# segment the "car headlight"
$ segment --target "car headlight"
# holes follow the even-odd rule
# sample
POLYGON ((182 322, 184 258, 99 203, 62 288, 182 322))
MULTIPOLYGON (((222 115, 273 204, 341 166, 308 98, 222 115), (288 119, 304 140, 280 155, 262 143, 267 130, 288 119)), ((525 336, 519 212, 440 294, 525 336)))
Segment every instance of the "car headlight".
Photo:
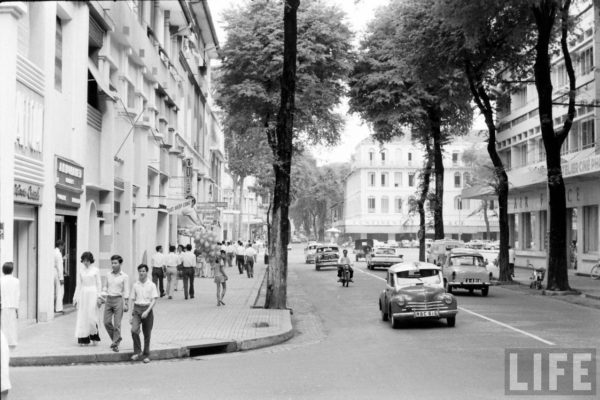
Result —
POLYGON ((443 297, 443 302, 449 305, 452 304, 453 298, 451 295, 447 294, 446 293, 443 297))
POLYGON ((399 306, 404 306, 406 303, 406 299, 402 296, 398 296, 394 298, 394 302, 399 306))

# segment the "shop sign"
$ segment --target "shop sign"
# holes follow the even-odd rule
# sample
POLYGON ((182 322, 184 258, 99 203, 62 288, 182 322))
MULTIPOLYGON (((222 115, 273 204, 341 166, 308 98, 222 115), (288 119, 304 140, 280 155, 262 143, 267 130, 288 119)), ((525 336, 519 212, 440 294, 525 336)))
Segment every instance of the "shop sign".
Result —
POLYGON ((80 193, 72 191, 67 189, 56 187, 56 204, 65 205, 63 206, 78 208, 80 207, 80 193))
POLYGON ((192 194, 193 167, 193 159, 191 158, 187 158, 183 160, 184 183, 184 195, 187 196, 192 194))
POLYGON ((17 202, 28 203, 41 204, 41 186, 34 184, 26 183, 21 181, 15 180, 14 185, 14 201, 17 202))
POLYGON ((568 162, 561 165, 563 176, 566 177, 575 175, 591 173, 596 172, 600 172, 600 155, 594 155, 584 159, 575 161, 568 162))
POLYGON ((80 195, 83 191, 82 189, 83 185, 84 171, 83 167, 69 160, 58 157, 57 156, 56 161, 57 168, 56 173, 56 203, 67 207, 78 208, 80 207, 80 195))

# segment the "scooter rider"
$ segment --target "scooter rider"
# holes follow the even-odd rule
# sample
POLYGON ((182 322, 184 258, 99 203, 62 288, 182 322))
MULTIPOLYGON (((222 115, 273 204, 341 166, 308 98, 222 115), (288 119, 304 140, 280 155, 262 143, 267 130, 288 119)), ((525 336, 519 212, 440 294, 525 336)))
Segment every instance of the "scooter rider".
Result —
POLYGON ((342 271, 342 269, 344 265, 348 265, 349 266, 350 276, 350 282, 353 282, 353 273, 352 262, 348 256, 348 251, 344 248, 343 253, 338 262, 338 282, 341 281, 342 271))

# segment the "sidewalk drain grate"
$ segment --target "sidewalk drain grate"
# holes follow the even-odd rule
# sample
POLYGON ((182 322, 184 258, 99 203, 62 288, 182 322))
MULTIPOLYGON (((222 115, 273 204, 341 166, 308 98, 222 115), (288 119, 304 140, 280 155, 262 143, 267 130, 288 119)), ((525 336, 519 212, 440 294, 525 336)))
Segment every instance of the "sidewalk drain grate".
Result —
POLYGON ((263 328, 268 327, 270 326, 268 322, 256 322, 252 325, 257 328, 263 328))
POLYGON ((224 353, 228 351, 229 344, 225 343, 225 344, 214 345, 206 346, 188 347, 189 353, 189 357, 194 357, 208 355, 224 353))

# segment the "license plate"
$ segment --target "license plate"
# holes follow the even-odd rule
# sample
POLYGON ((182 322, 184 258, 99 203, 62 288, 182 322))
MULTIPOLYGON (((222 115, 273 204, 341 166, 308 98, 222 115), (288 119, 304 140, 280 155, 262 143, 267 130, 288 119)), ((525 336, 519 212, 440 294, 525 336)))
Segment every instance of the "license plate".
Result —
POLYGON ((418 318, 421 317, 439 317, 439 312, 434 310, 430 310, 432 311, 416 311, 414 312, 414 316, 418 318))
POLYGON ((480 283, 480 279, 468 278, 469 279, 465 279, 465 283, 480 283))

